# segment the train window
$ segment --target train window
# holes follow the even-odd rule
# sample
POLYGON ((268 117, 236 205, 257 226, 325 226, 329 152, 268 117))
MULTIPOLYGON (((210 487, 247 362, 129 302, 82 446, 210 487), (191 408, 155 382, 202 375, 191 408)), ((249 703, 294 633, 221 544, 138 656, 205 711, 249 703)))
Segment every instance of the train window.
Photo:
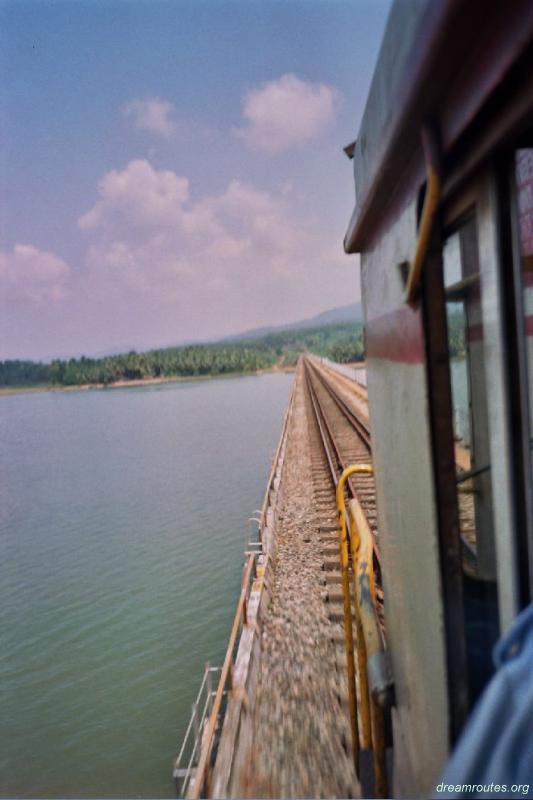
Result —
POLYGON ((444 241, 443 258, 453 412, 460 526, 464 553, 464 567, 468 574, 487 580, 494 580, 496 575, 492 504, 492 491, 490 465, 490 447, 487 414, 483 328, 481 314, 479 274, 475 217, 471 216, 444 241))
POLYGON ((533 414, 533 279, 533 149, 521 149, 516 152, 515 161, 516 200, 518 220, 518 231, 522 297, 523 305, 523 317, 526 358, 526 370, 528 378, 529 413, 530 421, 533 414))
POLYGON ((476 217, 472 212, 450 231, 443 241, 443 276, 446 311, 456 474, 457 498, 462 555, 465 620, 465 636, 468 665, 468 677, 471 703, 475 700, 492 674, 491 648, 498 635, 496 569, 493 511, 493 504, 483 331, 476 217))
MULTIPOLYGON (((533 148, 525 147, 516 150, 514 154, 513 173, 513 181, 515 190, 513 199, 515 228, 515 258, 516 310, 519 339, 518 345, 520 366, 523 374, 517 391, 523 393, 522 410, 522 427, 521 432, 523 460, 522 480, 524 484, 523 493, 525 500, 525 515, 521 526, 522 540, 519 544, 521 555, 522 584, 529 582, 525 573, 529 562, 529 581, 533 575, 533 542, 529 541, 529 546, 524 534, 527 527, 531 532, 533 511, 533 496, 531 454, 533 422, 533 148)), ((522 597, 522 605, 527 602, 525 592, 522 597)))

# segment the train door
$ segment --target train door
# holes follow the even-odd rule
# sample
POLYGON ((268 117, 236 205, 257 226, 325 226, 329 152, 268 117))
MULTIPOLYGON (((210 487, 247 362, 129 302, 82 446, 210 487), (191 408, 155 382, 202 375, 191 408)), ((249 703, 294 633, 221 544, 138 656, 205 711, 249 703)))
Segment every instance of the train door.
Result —
POLYGON ((441 543, 441 571, 446 619, 452 742, 460 731, 467 713, 492 675, 492 648, 500 633, 508 627, 522 607, 531 601, 533 538, 532 432, 533 428, 533 149, 518 147, 496 160, 496 167, 487 171, 442 210, 441 227, 434 232, 425 275, 423 299, 437 497, 441 543))
POLYGON ((495 330, 487 310, 494 306, 496 283, 492 278, 487 236, 494 238, 495 230, 488 203, 489 191, 483 181, 478 181, 443 210, 441 227, 434 232, 424 279, 423 303, 437 503, 439 511, 440 558, 445 616, 451 728, 450 733, 452 743, 461 731, 470 709, 493 674, 492 649, 500 634, 499 598, 501 571, 499 564, 498 534, 502 520, 500 473, 503 461, 496 452, 494 436, 494 359, 499 356, 493 345, 495 330))
POLYGON ((511 411, 510 425, 512 438, 514 507, 515 511, 515 535, 517 570, 515 600, 516 612, 531 602, 533 591, 533 483, 532 479, 533 383, 533 148, 527 146, 533 138, 530 134, 504 158, 499 174, 499 203, 501 242, 501 272, 502 294, 505 301, 505 338, 507 350, 509 400, 511 411))

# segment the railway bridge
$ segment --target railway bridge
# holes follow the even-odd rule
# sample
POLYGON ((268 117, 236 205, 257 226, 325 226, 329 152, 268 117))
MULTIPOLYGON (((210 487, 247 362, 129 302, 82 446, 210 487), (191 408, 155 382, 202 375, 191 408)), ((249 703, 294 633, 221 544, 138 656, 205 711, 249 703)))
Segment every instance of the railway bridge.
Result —
POLYGON ((250 542, 245 557, 242 588, 224 663, 220 669, 207 668, 174 773, 181 797, 332 797, 387 796, 386 756, 387 720, 384 698, 377 702, 375 688, 387 689, 386 663, 382 658, 383 626, 380 558, 367 397, 363 370, 350 371, 309 355, 300 358, 278 449, 274 461, 258 523, 257 538, 250 542), (338 503, 348 502, 344 552, 339 543, 338 503), (375 652, 373 676, 366 673, 365 641, 375 652), (372 595, 365 612, 365 598, 356 592, 356 583, 372 595), (367 564, 358 564, 354 548, 366 551, 367 564), (357 531, 362 541, 353 543, 357 531), (351 476, 345 470, 354 465, 351 476))
MULTIPOLYGON (((374 440, 370 438, 366 389, 331 366, 307 355, 299 362, 291 401, 258 524, 258 537, 248 547, 242 588, 226 658, 219 673, 208 670, 175 771, 181 793, 189 797, 329 797, 382 796, 429 797, 446 767, 466 792, 448 796, 472 796, 471 786, 507 787, 506 796, 533 796, 531 736, 516 733, 531 724, 526 636, 531 636, 533 585, 533 239, 533 91, 533 3, 522 0, 510 4, 448 1, 397 2, 392 7, 358 137, 344 151, 353 161, 356 202, 343 244, 347 253, 359 253, 374 440), (394 784, 389 790, 386 750, 392 689, 386 673, 385 640, 394 672, 394 784), (379 531, 376 518, 374 479, 379 493, 379 531), (497 692, 498 704, 485 704, 497 692)), ((498 787, 483 796, 503 797, 498 787)))

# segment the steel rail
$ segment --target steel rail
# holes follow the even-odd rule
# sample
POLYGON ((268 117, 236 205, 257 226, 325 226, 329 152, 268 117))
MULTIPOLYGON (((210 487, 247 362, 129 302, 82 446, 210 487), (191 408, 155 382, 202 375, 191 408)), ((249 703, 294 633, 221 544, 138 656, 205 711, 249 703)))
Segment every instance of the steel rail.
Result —
POLYGON ((338 478, 344 467, 330 430, 317 398, 314 388, 307 373, 306 378, 307 386, 312 405, 327 461, 334 486, 338 484, 338 478))
MULTIPOLYGON (((334 386, 335 380, 348 382, 350 379, 343 375, 334 372, 333 369, 326 364, 324 369, 319 368, 313 357, 307 357, 306 361, 314 376, 319 380, 321 385, 327 390, 342 412, 349 420, 352 425, 360 434, 368 448, 371 449, 371 443, 370 430, 367 421, 358 415, 356 411, 345 401, 334 386), (333 375, 331 380, 326 373, 333 375)), ((368 403, 368 396, 365 388, 365 396, 359 394, 358 387, 354 386, 354 391, 360 401, 368 403)))
POLYGON ((371 453, 371 439, 369 427, 365 423, 336 392, 330 382, 325 379, 325 378, 315 366, 311 364, 311 369, 313 369, 317 378, 328 392, 339 408, 350 422, 368 448, 371 453))
POLYGON ((368 398, 368 390, 366 384, 361 383, 356 373, 362 370, 366 371, 366 362, 356 362, 358 366, 353 366, 345 370, 338 368, 344 366, 335 363, 324 357, 315 357, 324 368, 336 378, 346 382, 355 393, 363 402, 367 402, 368 398))
MULTIPOLYGON (((385 656, 383 640, 377 614, 373 560, 375 554, 379 566, 379 556, 374 539, 363 510, 357 498, 357 490, 350 485, 350 478, 357 473, 374 474, 370 464, 345 465, 334 435, 313 385, 311 372, 316 376, 319 370, 307 362, 305 375, 310 398, 332 479, 336 487, 338 530, 348 682, 348 697, 354 758, 358 774, 358 761, 361 750, 372 749, 375 796, 387 797, 386 745, 384 725, 384 708, 390 704, 393 688, 385 656), (352 590, 350 578, 350 556, 352 563, 352 569, 357 647, 354 647, 352 616, 352 590), (349 504, 349 537, 346 520, 345 487, 351 497, 349 504), (360 709, 357 708, 356 673, 359 684, 360 709)), ((351 415, 345 413, 344 403, 336 404, 351 423, 351 415)), ((321 383, 335 401, 334 390, 330 390, 326 382, 321 383)))
MULTIPOLYGON (((306 371, 306 380, 315 416, 319 429, 324 449, 328 462, 334 485, 337 486, 338 481, 341 474, 348 465, 342 455, 337 444, 336 439, 319 400, 311 380, 309 372, 306 371)), ((353 488, 349 482, 348 485, 352 497, 354 493, 353 488)), ((308 364, 306 364, 306 369, 308 368, 308 364)))
MULTIPOLYGON (((334 485, 337 486, 339 478, 342 473, 349 465, 343 457, 341 453, 330 425, 320 403, 308 372, 306 370, 306 380, 308 389, 320 434, 324 450, 330 469, 334 485), (337 467, 334 466, 336 461, 337 467)), ((377 543, 374 539, 374 554, 378 570, 381 571, 381 554, 377 543)), ((350 497, 356 497, 357 492, 356 488, 348 478, 347 487, 350 497)), ((339 410, 344 414, 343 408, 339 410)), ((313 367, 313 373, 317 370, 313 367)), ((351 418, 347 419, 351 424, 351 418)), ((309 362, 306 362, 307 369, 309 362)))

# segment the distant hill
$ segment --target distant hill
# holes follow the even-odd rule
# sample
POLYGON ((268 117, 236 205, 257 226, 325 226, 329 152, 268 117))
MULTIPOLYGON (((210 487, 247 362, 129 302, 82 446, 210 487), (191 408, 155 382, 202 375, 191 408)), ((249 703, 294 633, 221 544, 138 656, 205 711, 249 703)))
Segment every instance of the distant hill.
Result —
POLYGON ((362 360, 364 356, 363 324, 355 319, 358 306, 350 306, 332 310, 287 326, 264 328, 243 333, 232 341, 226 340, 155 349, 140 353, 130 351, 101 358, 55 359, 49 364, 24 360, 0 361, 0 390, 42 386, 85 386, 132 385, 133 381, 150 382, 186 377, 238 374, 256 374, 259 370, 283 369, 295 366, 301 353, 309 351, 342 363, 362 360))
MULTIPOLYGON (((354 303, 325 311, 315 316, 291 323, 274 326, 265 326, 252 329, 218 339, 210 339, 206 340, 190 339, 178 343, 153 345, 148 349, 151 351, 172 348, 178 348, 187 346, 246 341, 259 339, 270 334, 312 328, 318 328, 330 325, 362 322, 362 311, 360 303, 354 303)), ((121 345, 90 354, 90 358, 99 359, 117 356, 139 351, 138 346, 126 342, 121 345)), ((45 363, 49 363, 58 358, 56 354, 40 360, 45 363)), ((74 353, 62 358, 82 358, 82 353, 74 353)), ((147 352, 144 348, 139 352, 147 352)))
POLYGON ((354 323, 362 321, 362 311, 360 303, 355 303, 328 310, 312 317, 301 320, 293 323, 289 323, 276 326, 266 326, 252 329, 226 337, 218 341, 226 342, 256 339, 261 338, 270 334, 285 331, 319 327, 324 326, 343 323, 354 323))

